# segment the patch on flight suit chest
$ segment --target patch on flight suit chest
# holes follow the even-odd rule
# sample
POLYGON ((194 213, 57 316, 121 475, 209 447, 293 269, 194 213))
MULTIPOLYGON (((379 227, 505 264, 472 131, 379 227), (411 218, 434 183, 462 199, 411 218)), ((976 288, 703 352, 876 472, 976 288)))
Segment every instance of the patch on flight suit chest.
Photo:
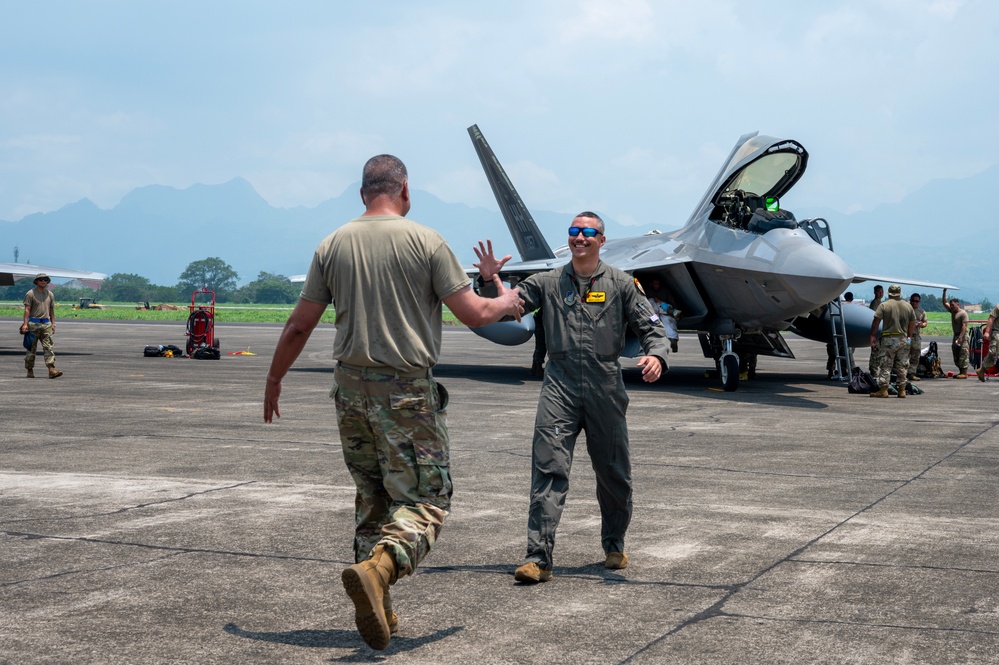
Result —
POLYGON ((601 291, 587 291, 585 298, 585 303, 604 303, 606 300, 606 293, 601 291))

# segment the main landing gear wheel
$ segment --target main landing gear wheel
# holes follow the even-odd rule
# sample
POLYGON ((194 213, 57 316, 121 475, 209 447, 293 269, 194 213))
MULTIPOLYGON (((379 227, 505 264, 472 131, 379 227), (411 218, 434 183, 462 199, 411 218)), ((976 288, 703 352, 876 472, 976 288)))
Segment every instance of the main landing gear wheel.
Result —
POLYGON ((723 390, 727 392, 733 392, 737 390, 739 381, 739 359, 737 355, 733 353, 723 354, 720 360, 720 373, 723 390))

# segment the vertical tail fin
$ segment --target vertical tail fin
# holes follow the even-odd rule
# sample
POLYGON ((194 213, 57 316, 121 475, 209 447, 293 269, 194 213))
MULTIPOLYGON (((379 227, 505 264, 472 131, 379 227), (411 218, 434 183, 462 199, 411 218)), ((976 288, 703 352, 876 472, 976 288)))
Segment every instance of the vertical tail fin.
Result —
POLYGON ((477 125, 473 125, 467 129, 498 204, 516 245, 522 261, 530 261, 556 258, 541 232, 477 125))

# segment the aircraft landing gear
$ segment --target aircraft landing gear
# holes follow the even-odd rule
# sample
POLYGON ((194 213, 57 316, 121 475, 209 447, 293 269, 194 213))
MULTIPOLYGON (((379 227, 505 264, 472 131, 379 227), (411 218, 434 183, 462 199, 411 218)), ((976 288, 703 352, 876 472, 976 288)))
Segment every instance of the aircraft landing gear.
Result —
POLYGON ((724 350, 721 354, 718 360, 719 372, 723 389, 726 392, 733 392, 737 390, 740 378, 740 363, 739 356, 732 349, 732 337, 727 337, 722 340, 724 346, 724 350))
POLYGON ((739 382, 739 359, 737 355, 733 353, 723 354, 720 360, 720 373, 723 390, 727 392, 733 392, 737 390, 739 382))

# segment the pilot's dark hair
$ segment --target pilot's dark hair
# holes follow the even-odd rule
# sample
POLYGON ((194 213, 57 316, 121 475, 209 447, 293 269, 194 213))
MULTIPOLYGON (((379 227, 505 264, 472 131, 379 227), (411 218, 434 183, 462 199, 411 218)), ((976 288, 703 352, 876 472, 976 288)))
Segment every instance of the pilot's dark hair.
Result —
POLYGON ((584 217, 588 218, 593 219, 597 222, 598 226, 598 230, 603 234, 605 231, 605 227, 604 222, 600 216, 595 213, 591 211, 584 211, 579 213, 574 217, 584 217))
POLYGON ((847 302, 852 302, 854 298, 854 296, 852 292, 846 292, 844 295, 844 300, 847 302))
POLYGON ((393 155, 383 154, 370 158, 363 168, 361 190, 366 197, 374 197, 384 194, 394 196, 399 194, 408 178, 408 172, 403 162, 393 155))
POLYGON ((883 285, 879 284, 877 284, 874 287, 874 291, 876 292, 879 288, 883 293, 884 289, 883 285))
POLYGON ((949 303, 955 305, 959 305, 960 303, 959 299, 955 297, 952 297, 949 301, 949 303))
POLYGON ((914 298, 919 298, 921 301, 921 297, 919 293, 912 293, 910 296, 910 301, 914 298))

